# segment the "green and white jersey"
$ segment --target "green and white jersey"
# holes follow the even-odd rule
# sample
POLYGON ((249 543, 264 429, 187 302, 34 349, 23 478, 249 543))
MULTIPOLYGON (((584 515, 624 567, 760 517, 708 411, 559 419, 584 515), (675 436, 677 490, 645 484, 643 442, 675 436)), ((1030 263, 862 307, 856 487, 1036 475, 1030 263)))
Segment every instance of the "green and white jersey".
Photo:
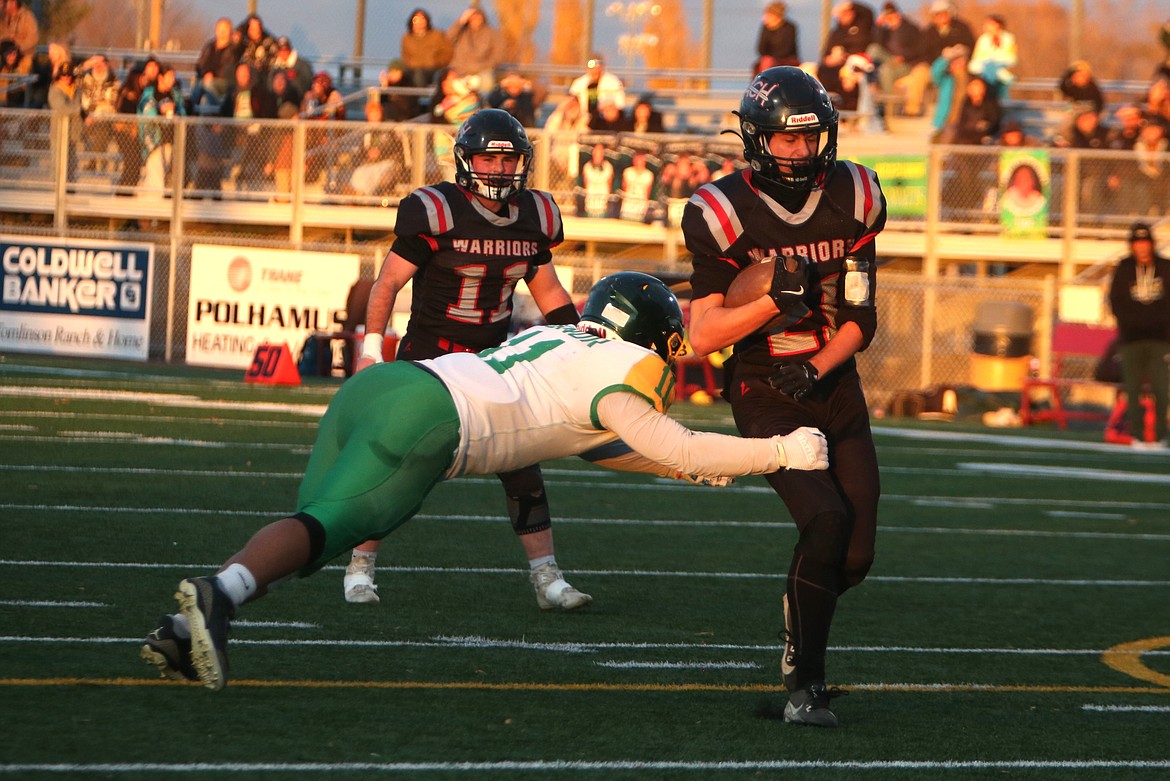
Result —
POLYGON ((571 326, 537 326, 521 333, 495 348, 477 354, 457 353, 418 363, 443 380, 453 399, 460 418, 460 443, 447 476, 504 472, 547 460, 578 454, 614 442, 619 436, 606 428, 598 417, 598 403, 609 394, 630 393, 642 398, 658 412, 665 412, 674 398, 674 372, 656 353, 634 344, 596 337, 571 326))

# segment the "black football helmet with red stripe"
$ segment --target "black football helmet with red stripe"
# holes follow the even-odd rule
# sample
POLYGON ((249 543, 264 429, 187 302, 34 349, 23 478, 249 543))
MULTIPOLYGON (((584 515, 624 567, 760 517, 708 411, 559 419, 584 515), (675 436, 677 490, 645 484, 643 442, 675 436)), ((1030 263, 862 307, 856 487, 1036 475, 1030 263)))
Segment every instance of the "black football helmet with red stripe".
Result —
POLYGON ((744 94, 738 111, 734 112, 739 118, 745 158, 756 175, 789 191, 805 193, 822 188, 836 161, 839 114, 827 92, 816 78, 797 67, 780 66, 767 69, 756 75, 744 94), (818 133, 816 153, 808 158, 776 158, 769 149, 769 139, 776 132, 787 133, 818 133))
POLYGON ((522 125, 509 113, 500 109, 481 109, 464 121, 455 137, 454 152, 457 184, 491 201, 505 201, 525 189, 533 155, 533 148, 522 125), (510 153, 519 155, 520 159, 514 174, 497 173, 481 174, 472 169, 472 156, 485 153, 510 153))

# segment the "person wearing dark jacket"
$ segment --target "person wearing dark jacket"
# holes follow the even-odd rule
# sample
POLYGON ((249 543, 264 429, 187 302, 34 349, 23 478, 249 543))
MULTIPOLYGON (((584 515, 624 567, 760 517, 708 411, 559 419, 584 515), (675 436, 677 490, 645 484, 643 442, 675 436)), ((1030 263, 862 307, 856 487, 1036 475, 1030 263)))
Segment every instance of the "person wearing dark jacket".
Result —
POLYGON ((1133 447, 1144 449, 1166 449, 1168 387, 1170 380, 1167 357, 1170 352, 1170 260, 1155 252, 1151 230, 1147 224, 1138 222, 1131 227, 1129 238, 1130 254, 1120 260, 1114 272, 1109 291, 1109 301, 1118 326, 1119 336, 1118 351, 1121 360, 1122 384, 1128 400, 1127 413, 1129 430, 1134 436, 1133 447), (1144 407, 1138 401, 1144 383, 1148 383, 1154 401, 1155 421, 1155 437, 1153 442, 1143 442, 1140 435, 1144 430, 1144 407))
POLYGON ((794 23, 786 18, 787 5, 782 2, 771 2, 764 8, 757 41, 757 53, 759 57, 754 66, 754 71, 759 72, 778 65, 799 65, 798 44, 798 28, 794 23))

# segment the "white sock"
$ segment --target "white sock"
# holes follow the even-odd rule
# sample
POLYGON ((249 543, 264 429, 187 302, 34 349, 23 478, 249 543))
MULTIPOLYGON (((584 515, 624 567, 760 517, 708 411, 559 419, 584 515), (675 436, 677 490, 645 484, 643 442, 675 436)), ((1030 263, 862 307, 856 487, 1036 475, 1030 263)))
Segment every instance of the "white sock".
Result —
POLYGON ((172 615, 172 626, 175 636, 181 639, 188 639, 191 637, 189 623, 186 615, 180 612, 172 615))
POLYGON ((529 560, 530 570, 535 570, 546 564, 556 564, 555 555, 548 555, 535 558, 529 560))
POLYGON ((231 600, 234 606, 239 607, 257 592, 257 583, 253 574, 239 562, 232 564, 216 576, 221 587, 231 600))
POLYGON ((367 551, 354 549, 352 553, 351 560, 361 558, 367 558, 372 564, 378 555, 378 551, 367 551))

